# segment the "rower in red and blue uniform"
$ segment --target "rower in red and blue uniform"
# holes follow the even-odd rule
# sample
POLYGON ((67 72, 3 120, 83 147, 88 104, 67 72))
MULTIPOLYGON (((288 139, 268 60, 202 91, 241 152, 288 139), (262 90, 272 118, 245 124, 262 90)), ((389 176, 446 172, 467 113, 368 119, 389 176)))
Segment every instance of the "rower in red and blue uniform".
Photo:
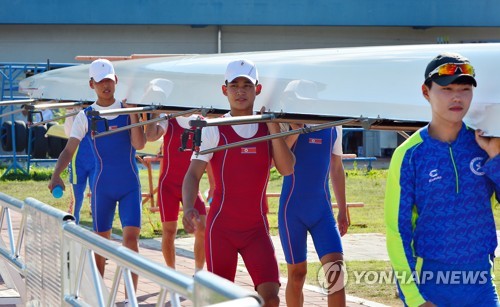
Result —
MULTIPOLYGON (((138 126, 125 131, 98 138, 92 138, 92 124, 90 116, 85 115, 89 110, 102 111, 119 109, 133 106, 115 99, 114 94, 118 80, 111 62, 105 59, 97 59, 90 64, 89 74, 90 78, 89 85, 95 92, 97 96, 96 102, 86 109, 81 111, 75 118, 67 145, 58 158, 49 186, 50 191, 57 185, 64 187, 64 183, 59 176, 69 163, 80 143, 89 141, 95 164, 91 203, 94 230, 98 235, 110 239, 113 220, 117 204, 123 232, 123 245, 137 252, 141 223, 141 192, 135 153, 136 149, 142 149, 147 141, 142 127, 138 126)), ((139 122, 138 114, 116 115, 103 116, 107 121, 110 130, 139 122)), ((105 258, 96 254, 96 265, 101 274, 104 275, 105 265, 105 258)), ((96 125, 96 133, 105 131, 105 120, 97 120, 96 125)), ((135 289, 137 286, 138 279, 136 274, 132 274, 135 289)))
MULTIPOLYGON (((197 114, 185 117, 179 117, 150 124, 147 126, 146 135, 148 141, 155 141, 163 136, 163 160, 161 166, 158 187, 158 203, 162 225, 162 252, 167 266, 171 267, 175 269, 176 258, 175 241, 177 234, 177 226, 180 207, 182 200, 182 183, 186 172, 190 163, 191 151, 180 151, 182 136, 185 130, 190 128, 189 121, 198 118, 197 114)), ((205 262, 205 255, 204 244, 206 208, 200 192, 195 201, 195 208, 200 214, 200 221, 196 226, 194 247, 195 267, 195 271, 203 270, 205 262)), ((152 113, 152 120, 159 115, 152 113)))
MULTIPOLYGON (((319 259, 323 266, 337 262, 342 266, 343 254, 341 238, 347 231, 348 226, 345 190, 345 175, 342 160, 342 127, 335 127, 298 135, 292 135, 286 138, 286 142, 296 157, 296 162, 293 174, 284 177, 278 214, 278 223, 281 243, 287 263, 288 279, 286 294, 288 304, 304 301, 302 291, 307 272, 307 233, 311 234, 319 259), (338 228, 332 210, 330 188, 330 178, 339 208, 338 219, 338 228)), ((345 305, 345 291, 342 285, 335 291, 328 292, 328 298, 329 306, 336 306, 345 305)), ((291 128, 296 129, 304 125, 290 124, 291 128)))
MULTIPOLYGON (((74 205, 71 209, 76 223, 79 223, 80 219, 80 213, 85 197, 85 191, 88 183, 91 190, 93 184, 93 180, 95 164, 94 157, 91 148, 91 139, 81 141, 68 167, 69 181, 72 185, 74 201, 74 205)), ((75 118, 72 116, 65 119, 64 130, 67 136, 70 137, 72 126, 75 118)))
MULTIPOLYGON (((258 293, 263 298, 266 306, 279 306, 279 271, 273 245, 269 233, 269 227, 267 219, 267 207, 266 188, 273 160, 277 170, 283 175, 288 175, 293 172, 294 156, 281 138, 276 138, 271 141, 265 141, 204 155, 194 154, 183 183, 184 228, 189 232, 194 232, 195 221, 199 219, 199 213, 194 207, 200 180, 208 163, 210 163, 215 181, 214 195, 208 215, 205 236, 205 249, 208 270, 229 280, 234 281, 239 253, 242 257, 258 293)), ((229 63, 226 72, 226 81, 222 88, 223 94, 228 97, 231 110, 225 117, 252 115, 255 97, 260 93, 262 87, 258 80, 255 64, 247 60, 239 60, 229 63)), ((278 123, 251 124, 205 127, 202 131, 201 150, 207 149, 238 141, 248 140, 280 131, 278 123)))

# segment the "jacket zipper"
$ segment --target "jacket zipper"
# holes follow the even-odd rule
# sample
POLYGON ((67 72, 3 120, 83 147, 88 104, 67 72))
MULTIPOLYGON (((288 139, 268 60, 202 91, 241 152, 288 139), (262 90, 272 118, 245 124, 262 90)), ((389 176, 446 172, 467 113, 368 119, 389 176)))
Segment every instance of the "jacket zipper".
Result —
POLYGON ((454 158, 452 148, 450 145, 449 148, 450 155, 454 169, 455 175, 456 190, 456 194, 460 193, 459 192, 459 178, 457 169, 454 158))

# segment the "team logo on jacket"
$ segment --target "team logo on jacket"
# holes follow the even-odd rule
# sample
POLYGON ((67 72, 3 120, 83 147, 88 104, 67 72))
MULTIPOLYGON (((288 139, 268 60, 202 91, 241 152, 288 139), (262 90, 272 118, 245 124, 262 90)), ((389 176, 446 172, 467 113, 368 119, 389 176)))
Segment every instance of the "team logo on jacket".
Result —
POLYGON ((241 150, 241 154, 256 154, 257 152, 256 147, 242 147, 241 150))
POLYGON ((476 157, 471 160, 470 165, 469 165, 472 172, 474 174, 478 176, 482 176, 486 174, 485 173, 482 168, 484 164, 484 158, 482 157, 476 157))
POLYGON ((322 144, 322 139, 318 138, 309 138, 309 144, 322 144))
POLYGON ((439 169, 434 169, 429 172, 429 183, 434 181, 442 179, 443 178, 439 175, 438 170, 439 169))

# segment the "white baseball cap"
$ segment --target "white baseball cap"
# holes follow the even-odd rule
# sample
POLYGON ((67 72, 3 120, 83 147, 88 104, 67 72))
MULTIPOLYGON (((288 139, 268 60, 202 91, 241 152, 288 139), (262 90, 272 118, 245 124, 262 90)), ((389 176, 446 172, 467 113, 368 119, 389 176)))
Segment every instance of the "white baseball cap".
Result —
POLYGON ((236 60, 238 61, 233 61, 228 64, 225 75, 225 82, 231 82, 235 79, 239 77, 244 77, 250 80, 254 84, 256 84, 258 80, 258 76, 257 69, 255 65, 252 61, 246 60, 236 60))
POLYGON ((108 78, 109 79, 115 80, 116 77, 115 74, 114 68, 112 64, 109 60, 105 59, 97 59, 90 64, 89 73, 90 78, 94 79, 94 81, 99 82, 104 79, 108 78))

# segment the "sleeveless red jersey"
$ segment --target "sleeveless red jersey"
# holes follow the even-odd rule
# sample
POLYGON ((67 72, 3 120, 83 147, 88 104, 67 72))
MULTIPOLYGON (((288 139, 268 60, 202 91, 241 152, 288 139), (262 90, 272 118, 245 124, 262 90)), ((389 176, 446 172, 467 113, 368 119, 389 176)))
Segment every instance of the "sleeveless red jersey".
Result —
MULTIPOLYGON (((264 141, 216 152, 210 161, 212 168, 216 186, 212 203, 209 211, 207 225, 217 224, 217 226, 223 226, 227 229, 241 230, 250 229, 265 224, 267 229, 267 219, 266 215, 268 211, 266 192, 272 156, 271 145, 270 141, 264 141)), ((219 146, 240 141, 247 140, 237 134, 231 126, 219 126, 219 146)), ((268 135, 267 124, 260 123, 256 134, 252 138, 268 135)))
MULTIPOLYGON (((190 164, 190 158, 193 152, 187 151, 179 151, 181 144, 181 139, 184 128, 179 125, 176 119, 168 121, 168 127, 163 139, 163 160, 161 172, 160 171, 161 176, 159 180, 161 182, 165 181, 171 184, 181 187, 185 175, 190 164)), ((192 134, 189 134, 190 142, 192 138, 192 134)))

